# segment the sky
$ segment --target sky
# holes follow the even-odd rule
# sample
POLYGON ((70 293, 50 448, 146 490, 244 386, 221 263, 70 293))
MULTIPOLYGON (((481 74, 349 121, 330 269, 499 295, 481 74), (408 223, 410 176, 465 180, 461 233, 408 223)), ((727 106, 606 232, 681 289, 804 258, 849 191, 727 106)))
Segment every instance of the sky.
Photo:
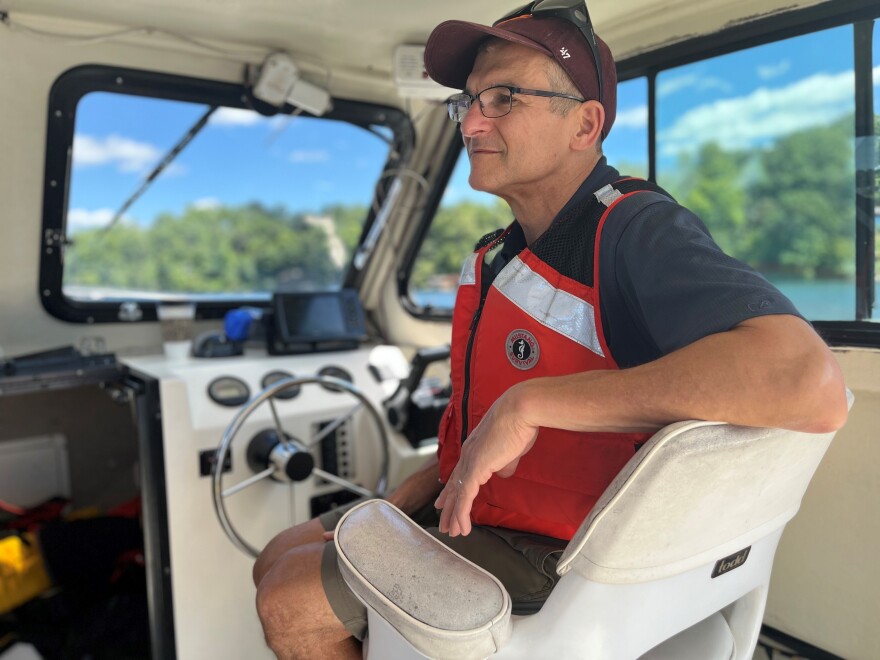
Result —
MULTIPOLYGON (((794 131, 830 123, 844 115, 854 113, 854 70, 851 26, 837 28, 761 46, 665 71, 657 77, 658 175, 675 168, 678 158, 713 140, 726 149, 761 148, 794 131)), ((618 84, 618 106, 616 120, 603 146, 609 162, 628 174, 647 176, 647 83, 645 77, 618 84)), ((461 163, 453 177, 443 203, 453 204, 463 198, 484 198, 469 189, 467 163, 461 163)), ((874 85, 875 109, 880 107, 880 30, 875 30, 874 49, 874 85)))
MULTIPOLYGON (((282 205, 293 211, 316 212, 333 203, 370 205, 377 180, 390 151, 386 141, 362 128, 340 121, 302 117, 265 117, 249 110, 219 108, 206 125, 126 213, 125 221, 148 226, 161 212, 180 213, 190 206, 208 208, 223 205, 243 205, 257 200, 268 207, 282 205)), ((85 96, 78 106, 74 142, 69 221, 74 228, 101 226, 109 221, 167 153, 207 111, 207 106, 99 92, 85 96)))
MULTIPOLYGON (((290 210, 315 212, 332 203, 368 205, 388 151, 387 143, 363 129, 328 120, 305 118, 266 118, 249 111, 222 109, 128 212, 124 221, 148 225, 162 212, 181 213, 189 206, 239 205, 258 200, 267 206, 284 205, 290 210)), ((746 50, 666 71, 657 77, 659 174, 675 167, 678 158, 713 140, 726 149, 761 148, 794 131, 829 123, 853 111, 853 65, 852 28, 846 26, 746 50)), ((69 220, 72 229, 105 225, 164 155, 205 112, 206 106, 96 92, 83 98, 77 110, 69 220)), ((643 78, 619 84, 617 119, 604 147, 610 162, 633 174, 647 174, 647 85, 643 78)), ((468 166, 464 158, 451 180, 443 203, 455 203, 463 199, 489 199, 471 190, 467 183, 468 166)), ((880 108, 880 64, 874 68, 875 105, 880 108)), ((875 62, 880 63, 880 36, 875 34, 875 62)))

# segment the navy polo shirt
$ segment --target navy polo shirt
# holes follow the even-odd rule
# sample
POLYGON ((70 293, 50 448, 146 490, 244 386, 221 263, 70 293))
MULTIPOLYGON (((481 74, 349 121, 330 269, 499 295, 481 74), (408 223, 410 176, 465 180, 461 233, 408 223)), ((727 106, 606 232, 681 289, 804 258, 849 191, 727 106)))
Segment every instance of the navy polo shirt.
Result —
MULTIPOLYGON (((765 278, 749 266, 727 255, 717 246, 703 222, 694 214, 669 198, 655 193, 639 193, 620 202, 604 225, 600 240, 599 269, 600 311, 606 339, 613 357, 621 368, 636 366, 656 359, 711 334, 729 330, 746 319, 773 314, 791 314, 801 317, 794 305, 765 278)), ((581 203, 597 190, 620 179, 620 175, 603 157, 556 218, 563 216, 571 206, 581 203)), ((491 266, 496 273, 526 246, 525 239, 519 224, 515 222, 500 251, 493 259, 491 266)))

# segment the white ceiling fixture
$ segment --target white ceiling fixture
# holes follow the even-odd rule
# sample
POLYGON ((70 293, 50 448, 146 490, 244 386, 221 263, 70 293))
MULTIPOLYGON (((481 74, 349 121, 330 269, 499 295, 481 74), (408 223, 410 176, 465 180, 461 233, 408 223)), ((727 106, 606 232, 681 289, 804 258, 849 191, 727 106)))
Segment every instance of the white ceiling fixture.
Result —
POLYGON ((421 45, 399 45, 394 49, 393 76, 395 85, 400 95, 405 98, 417 98, 439 100, 445 100, 449 95, 461 91, 442 86, 431 79, 426 72, 424 64, 424 55, 425 47, 421 45))
POLYGON ((323 115, 332 108, 332 100, 327 90, 301 78, 297 67, 289 55, 283 52, 277 52, 268 56, 260 68, 257 80, 253 88, 254 97, 279 108, 287 103, 307 111, 316 116, 323 115))

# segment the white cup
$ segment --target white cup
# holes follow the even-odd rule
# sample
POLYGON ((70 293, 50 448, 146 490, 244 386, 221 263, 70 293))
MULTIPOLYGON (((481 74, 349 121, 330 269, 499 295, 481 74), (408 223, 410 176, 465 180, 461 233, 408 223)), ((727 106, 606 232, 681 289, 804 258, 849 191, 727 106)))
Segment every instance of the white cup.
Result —
POLYGON ((194 303, 159 303, 157 307, 157 314, 162 330, 164 351, 167 357, 176 360, 184 359, 189 355, 194 334, 194 323, 196 307, 194 303))

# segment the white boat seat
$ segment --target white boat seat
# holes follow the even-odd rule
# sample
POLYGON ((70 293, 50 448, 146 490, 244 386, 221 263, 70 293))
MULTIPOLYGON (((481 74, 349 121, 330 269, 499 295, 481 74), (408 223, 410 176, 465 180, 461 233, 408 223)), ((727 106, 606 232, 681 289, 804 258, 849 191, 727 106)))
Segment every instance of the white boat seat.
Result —
MULTIPOLYGON (((340 521, 338 543, 340 562, 347 583, 361 586, 356 592, 369 607, 381 612, 386 621, 418 652, 429 658, 454 658, 462 660, 486 658, 500 648, 510 635, 511 603, 506 593, 495 577, 436 540, 394 506, 380 499, 360 504, 345 515, 351 519, 344 523, 340 521), (389 550, 386 540, 390 533, 405 544, 400 553, 389 550), (420 559, 414 567, 405 567, 397 561, 399 556, 420 559)), ((733 659, 735 651, 734 638, 726 619, 719 612, 679 633, 642 656, 639 660, 680 660, 685 657, 733 659)))
POLYGON ((359 599, 399 631, 411 645, 429 657, 477 659, 493 654, 509 638, 511 627, 511 599, 499 580, 438 541, 391 504, 381 500, 370 500, 353 508, 343 516, 336 528, 335 538, 342 575, 359 599))
POLYGON ((702 621, 682 631, 641 656, 638 660, 674 660, 697 659, 706 660, 716 658, 720 660, 730 660, 736 657, 736 646, 734 636, 726 619, 719 611, 702 621))
POLYGON ((343 516, 335 531, 340 565, 346 581, 368 608, 368 639, 364 657, 385 660, 432 658, 571 659, 700 658, 704 660, 750 660, 758 640, 776 548, 786 523, 796 514, 804 493, 834 434, 810 434, 777 429, 742 427, 713 422, 689 421, 669 425, 657 432, 625 466, 593 508, 566 549, 557 568, 561 578, 540 612, 529 616, 510 616, 510 600, 497 580, 436 541, 387 502, 369 500, 343 516))

